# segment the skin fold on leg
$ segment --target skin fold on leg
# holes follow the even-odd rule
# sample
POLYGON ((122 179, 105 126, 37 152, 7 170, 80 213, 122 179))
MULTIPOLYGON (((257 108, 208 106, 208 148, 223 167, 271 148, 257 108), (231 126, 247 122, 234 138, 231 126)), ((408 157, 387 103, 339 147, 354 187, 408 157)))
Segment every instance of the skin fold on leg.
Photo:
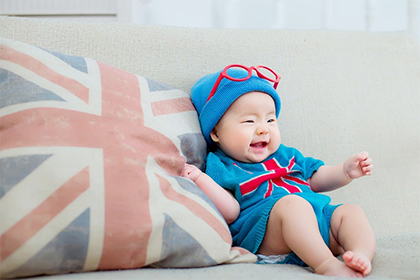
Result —
POLYGON ((270 214, 264 239, 257 253, 268 255, 286 254, 292 251, 297 255, 317 273, 326 275, 356 277, 362 277, 363 275, 337 259, 329 248, 325 243, 319 231, 317 220, 312 207, 306 200, 298 196, 290 195, 282 198, 275 204, 270 214))
POLYGON ((363 210, 357 205, 342 205, 336 209, 331 218, 331 234, 333 238, 342 248, 345 253, 343 255, 343 259, 347 266, 355 270, 360 272, 365 276, 371 272, 372 267, 371 263, 374 255, 376 244, 376 240, 373 231, 363 210))

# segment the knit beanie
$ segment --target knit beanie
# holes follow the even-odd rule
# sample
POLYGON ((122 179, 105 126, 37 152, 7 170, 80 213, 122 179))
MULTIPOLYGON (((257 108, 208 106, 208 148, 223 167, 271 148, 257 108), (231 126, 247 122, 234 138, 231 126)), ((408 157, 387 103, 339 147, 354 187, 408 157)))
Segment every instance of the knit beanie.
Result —
MULTIPOLYGON (((281 102, 278 94, 271 83, 266 80, 253 75, 247 80, 239 82, 230 80, 226 78, 222 79, 213 97, 206 103, 209 95, 222 70, 215 73, 207 75, 200 79, 191 89, 191 99, 198 113, 200 123, 202 132, 206 141, 209 146, 213 145, 210 135, 211 132, 223 115, 233 102, 241 96, 249 92, 257 91, 269 94, 273 99, 275 103, 276 113, 276 117, 278 117, 281 109, 281 102)), ((230 77, 241 78, 248 76, 248 72, 241 69, 233 68, 227 70, 230 77)))

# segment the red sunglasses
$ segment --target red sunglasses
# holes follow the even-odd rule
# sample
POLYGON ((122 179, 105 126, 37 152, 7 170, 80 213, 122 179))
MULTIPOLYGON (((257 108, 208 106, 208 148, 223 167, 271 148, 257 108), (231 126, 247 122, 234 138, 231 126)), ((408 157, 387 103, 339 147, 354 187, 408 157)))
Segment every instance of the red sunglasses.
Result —
POLYGON ((222 79, 226 78, 232 81, 239 82, 247 80, 252 76, 252 71, 255 70, 259 78, 267 80, 274 83, 273 87, 276 89, 280 81, 281 77, 271 69, 265 66, 260 65, 256 66, 247 67, 243 65, 236 64, 232 64, 225 67, 221 73, 220 73, 218 78, 215 83, 207 99, 206 103, 212 98, 216 91, 222 79), (227 70, 233 68, 240 68, 245 70, 249 73, 246 77, 240 78, 231 77, 227 72, 227 70))

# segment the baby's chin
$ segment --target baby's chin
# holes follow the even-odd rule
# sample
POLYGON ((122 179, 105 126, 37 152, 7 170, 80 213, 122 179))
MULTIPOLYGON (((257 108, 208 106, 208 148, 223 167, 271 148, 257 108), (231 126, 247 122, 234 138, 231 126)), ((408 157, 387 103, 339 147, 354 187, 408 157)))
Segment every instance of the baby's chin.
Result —
POLYGON ((271 152, 265 152, 267 153, 257 155, 253 154, 248 156, 244 159, 239 161, 247 163, 259 163, 263 162, 273 154, 274 154, 274 152, 270 153, 271 152))

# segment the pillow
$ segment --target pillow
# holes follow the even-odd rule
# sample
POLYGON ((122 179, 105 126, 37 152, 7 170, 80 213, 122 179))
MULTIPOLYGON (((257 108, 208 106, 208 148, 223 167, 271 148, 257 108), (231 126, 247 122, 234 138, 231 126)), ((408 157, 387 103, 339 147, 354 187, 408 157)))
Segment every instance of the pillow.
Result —
POLYGON ((221 263, 252 262, 256 260, 254 255, 240 248, 231 248, 231 237, 227 226, 217 209, 195 184, 180 176, 185 161, 202 168, 206 150, 205 141, 201 135, 197 115, 187 93, 167 85, 127 72, 88 58, 66 55, 15 41, 0 38, 0 263, 0 277, 4 278, 86 271, 137 268, 146 266, 165 267, 202 267, 221 263))

